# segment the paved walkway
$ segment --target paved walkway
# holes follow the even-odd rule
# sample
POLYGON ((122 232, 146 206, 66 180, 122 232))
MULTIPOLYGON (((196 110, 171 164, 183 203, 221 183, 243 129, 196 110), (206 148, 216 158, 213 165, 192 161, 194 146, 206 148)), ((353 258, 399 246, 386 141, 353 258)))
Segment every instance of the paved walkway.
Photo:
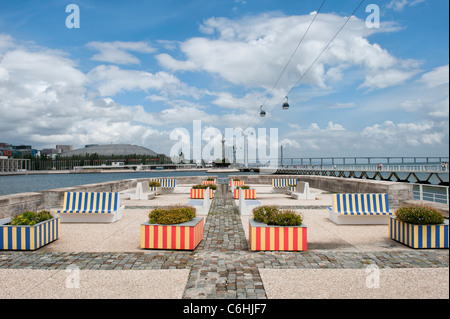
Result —
POLYGON ((204 238, 195 251, 154 251, 110 253, 38 252, 12 252, 0 251, 0 269, 66 269, 67 265, 75 264, 83 270, 126 270, 191 269, 183 297, 187 299, 242 298, 267 298, 259 269, 363 269, 372 264, 377 265, 380 269, 387 268, 445 268, 449 266, 448 250, 412 250, 367 252, 351 251, 312 250, 304 252, 250 252, 240 218, 230 192, 226 192, 226 185, 219 185, 205 224, 204 238))

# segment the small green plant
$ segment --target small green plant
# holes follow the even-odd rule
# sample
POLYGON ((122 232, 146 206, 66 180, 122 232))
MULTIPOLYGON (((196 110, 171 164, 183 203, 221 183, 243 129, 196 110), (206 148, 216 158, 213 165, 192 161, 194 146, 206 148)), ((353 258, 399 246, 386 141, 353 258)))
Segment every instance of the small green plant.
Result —
POLYGON ((421 204, 406 204, 399 207, 395 212, 396 218, 401 221, 407 223, 418 225, 427 225, 442 224, 444 221, 443 213, 440 210, 430 206, 421 204))
POLYGON ((253 209, 253 218, 255 221, 264 223, 268 225, 285 226, 300 226, 303 221, 301 216, 297 214, 292 210, 281 210, 274 206, 264 205, 253 209))
POLYGON ((275 214, 275 215, 273 219, 269 221, 268 225, 287 226, 299 226, 303 223, 302 217, 291 210, 285 210, 275 214))
POLYGON ((161 184, 157 181, 150 181, 149 184, 150 187, 159 187, 160 185, 161 184))
POLYGON ((207 178, 207 181, 214 181, 215 179, 211 177, 207 178))
POLYGON ((236 178, 234 178, 233 181, 242 181, 240 179, 236 178))
POLYGON ((152 224, 173 225, 187 222, 193 219, 196 215, 196 209, 191 206, 173 206, 165 208, 156 208, 151 211, 149 215, 149 223, 152 224))
POLYGON ((250 186, 246 185, 242 185, 240 186, 236 186, 235 189, 240 189, 238 188, 246 189, 250 189, 250 186))
POLYGON ((11 218, 11 225, 25 225, 32 226, 42 222, 53 218, 51 212, 47 211, 43 210, 45 211, 36 212, 32 211, 26 211, 11 218))
POLYGON ((204 189, 209 188, 215 190, 216 190, 217 186, 213 184, 209 184, 205 185, 201 184, 196 185, 192 186, 193 189, 204 189))

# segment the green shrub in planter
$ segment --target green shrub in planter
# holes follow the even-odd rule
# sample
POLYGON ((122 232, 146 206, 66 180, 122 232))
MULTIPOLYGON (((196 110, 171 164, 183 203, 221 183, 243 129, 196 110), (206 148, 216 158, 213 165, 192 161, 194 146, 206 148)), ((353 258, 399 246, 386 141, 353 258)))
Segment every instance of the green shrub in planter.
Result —
POLYGON ((34 212, 32 211, 27 211, 22 213, 11 218, 11 225, 25 225, 32 226, 42 222, 53 218, 51 212, 47 211, 34 212))
POLYGON ((192 186, 192 189, 204 189, 209 188, 213 190, 216 190, 217 188, 217 186, 213 184, 209 184, 205 185, 201 184, 196 185, 192 186))
POLYGON ((253 209, 253 219, 258 222, 264 223, 268 225, 281 226, 298 226, 302 225, 303 221, 301 216, 297 214, 292 210, 280 210, 275 206, 264 205, 253 209))
POLYGON ((431 225, 442 224, 444 221, 443 213, 439 209, 426 205, 411 204, 407 204, 399 207, 395 212, 397 219, 403 222, 416 225, 431 225))
POLYGON ((250 189, 250 186, 246 185, 242 185, 240 186, 236 186, 235 189, 240 189, 238 188, 245 189, 250 189))
POLYGON ((196 217, 196 211, 195 207, 189 206, 172 206, 167 208, 156 208, 151 211, 149 215, 149 223, 151 224, 174 225, 184 223, 189 221, 196 217))
POLYGON ((213 181, 216 179, 214 178, 211 177, 207 178, 207 181, 213 181))
POLYGON ((160 183, 156 181, 150 181, 149 183, 149 187, 159 187, 160 185, 160 183))
POLYGON ((268 225, 285 226, 301 226, 303 221, 301 216, 296 214, 294 211, 290 210, 283 210, 285 211, 281 211, 273 216, 273 219, 269 221, 268 225))

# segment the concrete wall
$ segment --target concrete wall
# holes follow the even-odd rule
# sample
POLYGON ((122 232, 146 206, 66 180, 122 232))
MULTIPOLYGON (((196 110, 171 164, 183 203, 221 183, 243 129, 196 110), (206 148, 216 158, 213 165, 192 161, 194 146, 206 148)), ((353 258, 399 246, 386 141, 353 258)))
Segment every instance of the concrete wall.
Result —
MULTIPOLYGON (((137 182, 150 180, 148 178, 143 178, 139 179, 129 179, 99 183, 89 184, 71 187, 48 190, 32 193, 24 193, 0 196, 0 219, 6 218, 25 211, 26 210, 35 210, 48 209, 62 207, 65 192, 118 192, 136 187, 137 182)), ((176 178, 176 185, 189 184, 199 184, 208 177, 202 176, 182 176, 180 177, 167 177, 170 178, 176 178)), ((216 176, 207 176, 210 177, 218 177, 216 176)))
POLYGON ((403 203, 413 199, 413 185, 405 183, 360 179, 322 176, 298 175, 249 175, 241 176, 229 176, 229 178, 239 178, 249 184, 271 184, 273 178, 295 178, 303 182, 308 182, 310 187, 315 188, 334 193, 388 193, 389 201, 390 208, 395 208, 399 206, 403 203))

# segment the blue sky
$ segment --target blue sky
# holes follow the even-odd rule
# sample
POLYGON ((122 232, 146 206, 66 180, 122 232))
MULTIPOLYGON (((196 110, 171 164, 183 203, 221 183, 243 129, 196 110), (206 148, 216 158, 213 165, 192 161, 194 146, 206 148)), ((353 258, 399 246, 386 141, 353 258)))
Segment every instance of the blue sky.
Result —
POLYGON ((224 132, 225 128, 277 128, 279 145, 283 145, 286 157, 373 156, 448 156, 449 138, 449 50, 449 2, 445 0, 402 0, 366 1, 315 63, 311 64, 359 4, 360 0, 326 1, 276 86, 275 82, 291 56, 323 0, 290 1, 286 0, 170 1, 52 1, 0 0, 0 141, 15 144, 30 144, 37 148, 53 147, 57 144, 71 144, 78 148, 87 144, 130 143, 144 146, 168 155, 175 142, 169 139, 174 128, 184 128, 192 134, 193 120, 201 120, 203 129, 212 127, 224 132), (80 8, 80 28, 67 29, 65 7, 73 2, 80 8), (376 4, 380 10, 380 28, 368 28, 366 6, 376 4), (288 93, 290 110, 282 110, 281 104, 288 93), (268 115, 263 119, 258 116, 261 104, 268 115))

